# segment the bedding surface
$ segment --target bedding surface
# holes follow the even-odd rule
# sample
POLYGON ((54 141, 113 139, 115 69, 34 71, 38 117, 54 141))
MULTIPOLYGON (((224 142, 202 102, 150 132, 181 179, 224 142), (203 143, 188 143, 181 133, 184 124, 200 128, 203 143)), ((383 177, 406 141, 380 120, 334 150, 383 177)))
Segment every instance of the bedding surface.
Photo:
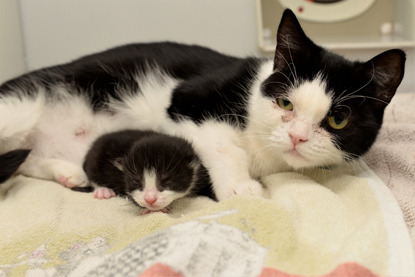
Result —
POLYGON ((118 197, 108 200, 94 199, 91 194, 75 192, 64 188, 55 183, 18 176, 9 190, 3 193, 0 202, 0 215, 2 222, 0 232, 0 276, 220 276, 414 276, 414 255, 407 229, 400 209, 387 186, 362 162, 358 162, 347 168, 320 169, 301 173, 288 172, 271 175, 263 180, 269 187, 268 199, 251 196, 237 196, 219 203, 203 197, 181 199, 174 204, 170 213, 154 213, 143 216, 138 215, 138 208, 126 200, 118 197))
POLYGON ((368 165, 387 186, 392 192, 393 196, 397 199, 403 213, 405 221, 409 229, 413 244, 415 249, 415 93, 397 93, 385 112, 384 123, 377 140, 370 151, 363 158, 368 165))

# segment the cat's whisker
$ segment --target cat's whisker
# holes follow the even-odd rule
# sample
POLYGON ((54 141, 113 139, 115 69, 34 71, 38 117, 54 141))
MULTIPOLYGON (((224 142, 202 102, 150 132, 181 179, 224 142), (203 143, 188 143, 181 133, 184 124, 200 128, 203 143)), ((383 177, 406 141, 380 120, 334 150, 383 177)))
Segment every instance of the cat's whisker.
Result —
POLYGON ((347 109, 349 112, 348 116, 345 118, 349 118, 351 116, 352 112, 352 110, 349 106, 345 105, 339 105, 335 106, 340 108, 341 107, 347 109))
MULTIPOLYGON (((285 42, 287 46, 289 54, 291 60, 291 64, 293 68, 292 70, 294 71, 294 77, 297 82, 298 80, 298 76, 296 70, 296 69, 292 55, 291 50, 291 46, 289 40, 289 36, 286 36, 285 42)), ((291 69, 290 65, 288 65, 290 68, 291 69)))
MULTIPOLYGON (((280 51, 276 51, 277 55, 278 53, 279 58, 282 58, 288 67, 292 76, 293 76, 294 81, 298 80, 297 79, 296 75, 293 70, 290 63, 289 63, 285 57, 280 51)), ((294 84, 288 76, 280 71, 275 71, 278 73, 282 74, 290 83, 293 88, 294 86, 294 84)))
POLYGON ((339 96, 334 99, 334 104, 335 104, 340 100, 341 100, 344 95, 347 91, 347 89, 346 89, 342 91, 339 96))
MULTIPOLYGON (((359 96, 355 95, 354 94, 360 91, 366 87, 374 80, 375 76, 375 68, 373 62, 371 62, 372 68, 372 72, 370 80, 362 86, 354 91, 351 92, 346 95, 342 96, 343 95, 345 91, 343 91, 339 98, 335 101, 335 104, 337 104, 359 96)), ((361 95, 358 97, 367 98, 380 101, 385 103, 387 104, 389 104, 384 101, 373 97, 367 96, 363 96, 361 95)))
POLYGON ((276 73, 281 74, 283 76, 289 81, 290 85, 287 85, 288 88, 293 87, 295 87, 295 83, 292 81, 290 79, 286 74, 280 71, 276 71, 276 73))
POLYGON ((276 84, 280 85, 284 88, 288 90, 288 89, 292 87, 290 86, 289 85, 282 82, 272 81, 268 81, 265 83, 270 84, 276 84))
POLYGON ((287 47, 289 54, 290 60, 291 58, 291 63, 289 63, 283 54, 279 51, 277 51, 277 52, 282 59, 283 57, 283 59, 288 67, 290 71, 292 76, 293 76, 295 82, 298 78, 297 79, 297 74, 295 70, 295 65, 294 65, 292 56, 291 52, 291 48, 289 40, 289 36, 286 36, 284 40, 284 43, 287 47), (294 68, 291 67, 293 66, 294 68))
POLYGON ((243 137, 246 138, 265 138, 269 137, 269 133, 265 132, 253 131, 248 131, 246 132, 245 132, 243 137))
POLYGON ((388 102, 375 97, 359 95, 352 95, 350 96, 346 99, 340 102, 340 103, 345 101, 348 100, 358 98, 369 99, 373 100, 378 101, 387 105, 388 104, 390 103, 388 102))
POLYGON ((253 135, 246 136, 245 139, 253 139, 254 141, 263 140, 261 141, 266 141, 268 139, 268 135, 265 134, 261 135, 257 135, 251 134, 253 135))
POLYGON ((351 153, 344 153, 344 159, 346 162, 350 162, 355 160, 359 158, 361 156, 351 153))
POLYGON ((250 150, 250 154, 255 156, 255 155, 264 151, 264 150, 271 149, 275 149, 275 146, 271 143, 267 144, 266 144, 258 148, 252 149, 250 150))

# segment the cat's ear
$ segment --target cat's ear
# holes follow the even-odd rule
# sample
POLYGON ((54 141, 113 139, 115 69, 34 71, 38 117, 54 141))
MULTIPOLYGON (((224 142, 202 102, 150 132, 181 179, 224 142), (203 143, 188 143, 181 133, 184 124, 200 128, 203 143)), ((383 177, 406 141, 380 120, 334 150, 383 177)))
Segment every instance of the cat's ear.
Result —
POLYGON ((124 172, 124 159, 122 158, 118 158, 113 161, 114 166, 122 172, 124 172))
POLYGON ((280 24, 278 28, 277 37, 277 44, 274 59, 274 70, 280 70, 288 66, 291 66, 291 63, 306 62, 310 58, 311 52, 311 48, 315 47, 315 45, 305 34, 301 26, 294 13, 290 9, 286 9, 283 14, 281 20, 280 24))
POLYGON ((363 65, 359 73, 363 73, 369 81, 374 82, 376 88, 375 89, 373 97, 377 98, 382 102, 386 104, 390 102, 402 80, 404 75, 406 55, 402 50, 397 49, 393 49, 384 52, 376 56, 364 64, 363 65))

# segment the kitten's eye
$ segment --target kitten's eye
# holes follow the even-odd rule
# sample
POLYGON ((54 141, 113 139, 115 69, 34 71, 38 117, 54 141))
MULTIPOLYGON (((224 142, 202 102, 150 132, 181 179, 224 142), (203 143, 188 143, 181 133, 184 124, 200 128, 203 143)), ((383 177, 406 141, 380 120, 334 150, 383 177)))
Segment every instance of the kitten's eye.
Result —
POLYGON ((127 183, 128 187, 133 190, 134 189, 139 188, 143 188, 143 185, 142 180, 132 177, 130 177, 127 183))
POLYGON ((280 107, 285 110, 292 111, 293 109, 293 105, 289 100, 282 98, 277 98, 277 103, 279 106, 280 107))
POLYGON ((328 122, 329 124, 332 128, 337 130, 345 128, 348 124, 348 122, 349 122, 347 118, 342 118, 344 117, 333 115, 335 116, 329 116, 328 118, 328 122))
POLYGON ((166 189, 168 189, 172 186, 172 182, 170 181, 164 181, 166 182, 162 182, 161 186, 166 189))

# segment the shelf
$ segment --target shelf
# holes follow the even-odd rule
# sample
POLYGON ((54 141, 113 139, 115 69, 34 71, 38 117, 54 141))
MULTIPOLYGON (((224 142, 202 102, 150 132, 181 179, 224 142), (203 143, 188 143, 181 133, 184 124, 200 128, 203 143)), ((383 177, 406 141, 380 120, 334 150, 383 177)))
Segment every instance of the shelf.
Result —
MULTIPOLYGON (((407 48, 415 48, 415 32, 414 28, 415 0, 381 0, 375 2, 367 11, 355 17, 345 20, 340 20, 336 22, 320 22, 303 20, 299 17, 300 22, 307 35, 317 44, 331 50, 364 49, 407 48), (385 32, 381 32, 386 29, 383 27, 387 27, 385 32)), ((268 53, 275 51, 275 38, 280 17, 274 15, 283 13, 285 7, 281 6, 284 1, 278 0, 257 0, 258 16, 258 21, 259 47, 263 52, 268 53)))
MULTIPOLYGON (((386 37, 382 38, 378 37, 369 38, 367 37, 357 37, 344 39, 328 38, 324 38, 312 37, 313 41, 317 44, 322 46, 327 49, 333 50, 354 49, 373 49, 396 48, 408 48, 415 47, 415 41, 409 39, 405 39, 400 37, 386 37)), ((266 52, 266 53, 275 51, 276 44, 270 43, 266 44, 263 41, 260 47, 261 51, 266 52)))

